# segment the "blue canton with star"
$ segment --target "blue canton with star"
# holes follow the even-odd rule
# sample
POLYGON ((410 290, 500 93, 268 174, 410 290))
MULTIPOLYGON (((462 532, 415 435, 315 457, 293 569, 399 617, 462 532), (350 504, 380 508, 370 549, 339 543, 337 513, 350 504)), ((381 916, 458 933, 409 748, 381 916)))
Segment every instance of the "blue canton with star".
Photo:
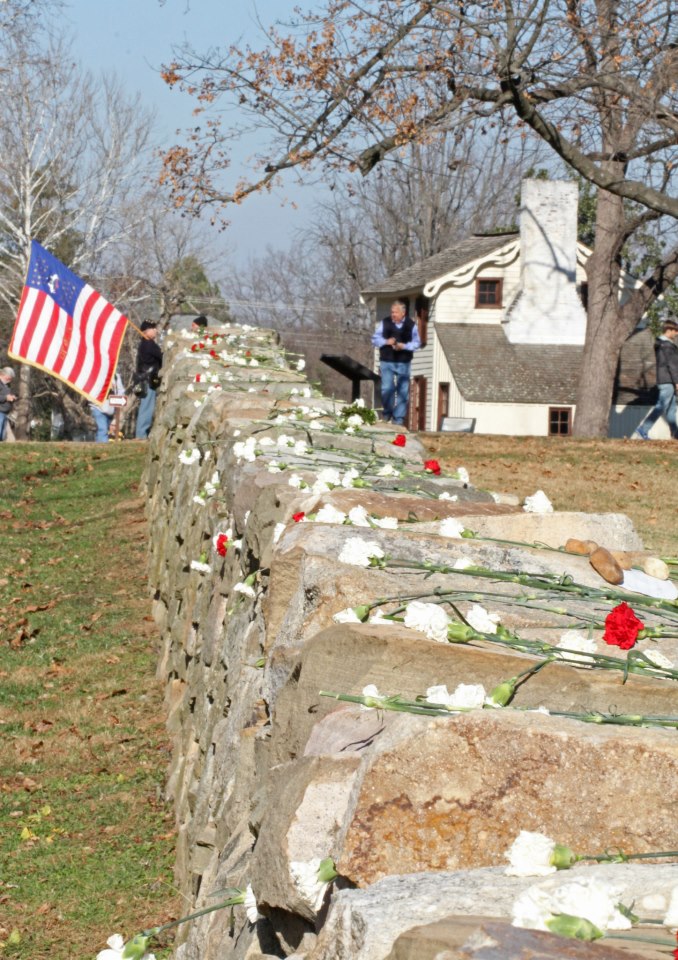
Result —
POLYGON ((31 244, 31 255, 26 283, 30 287, 43 291, 51 297, 69 316, 73 316, 77 299, 85 283, 56 258, 41 246, 37 241, 33 240, 31 244))

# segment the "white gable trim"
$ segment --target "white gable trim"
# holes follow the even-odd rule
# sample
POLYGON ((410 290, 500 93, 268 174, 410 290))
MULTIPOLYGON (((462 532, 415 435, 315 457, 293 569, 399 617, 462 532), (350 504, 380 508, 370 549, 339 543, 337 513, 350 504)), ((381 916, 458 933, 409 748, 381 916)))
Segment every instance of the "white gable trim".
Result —
POLYGON ((489 266, 500 267, 508 266, 516 260, 520 253, 520 240, 516 238, 509 243, 482 257, 478 258, 459 268, 431 281, 424 286, 423 294, 430 298, 435 297, 443 286, 465 286, 472 282, 481 269, 489 266))

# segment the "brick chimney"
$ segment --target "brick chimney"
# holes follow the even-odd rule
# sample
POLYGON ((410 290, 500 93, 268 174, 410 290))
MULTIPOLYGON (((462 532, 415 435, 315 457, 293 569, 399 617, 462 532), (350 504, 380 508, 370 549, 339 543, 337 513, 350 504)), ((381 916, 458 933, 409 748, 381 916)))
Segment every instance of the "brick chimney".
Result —
POLYGON ((518 293, 507 311, 506 335, 511 343, 584 344, 586 329, 586 313, 576 289, 577 225, 578 188, 576 183, 568 181, 524 180, 522 184, 520 217, 521 279, 518 293))

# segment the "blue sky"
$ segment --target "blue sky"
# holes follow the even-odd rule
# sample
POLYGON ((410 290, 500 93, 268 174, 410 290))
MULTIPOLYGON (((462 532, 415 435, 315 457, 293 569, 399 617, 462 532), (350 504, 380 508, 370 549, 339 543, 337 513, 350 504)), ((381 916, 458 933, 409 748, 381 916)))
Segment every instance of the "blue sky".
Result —
MULTIPOLYGON (((158 0, 68 0, 62 23, 74 39, 73 56, 91 71, 114 71, 123 81, 130 93, 139 92, 147 105, 156 110, 158 139, 163 146, 177 141, 176 130, 191 124, 192 99, 176 90, 170 90, 159 76, 159 66, 171 60, 173 47, 187 41, 199 51, 214 46, 226 46, 244 36, 257 44, 257 17, 264 23, 269 24, 291 12, 298 0, 217 0, 166 0, 162 6, 158 0)), ((222 237, 215 232, 214 242, 229 247, 241 263, 267 246, 284 247, 295 230, 302 228, 313 203, 312 188, 294 189, 285 192, 300 207, 296 211, 289 205, 281 207, 281 196, 253 197, 228 214, 233 224, 222 237)), ((244 149, 238 160, 245 163, 246 155, 244 149)))

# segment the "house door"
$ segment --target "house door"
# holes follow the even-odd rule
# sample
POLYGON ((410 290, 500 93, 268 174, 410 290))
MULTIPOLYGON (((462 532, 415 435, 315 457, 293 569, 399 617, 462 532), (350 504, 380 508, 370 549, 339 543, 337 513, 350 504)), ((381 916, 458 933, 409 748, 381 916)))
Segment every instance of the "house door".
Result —
POLYGON ((409 430, 416 431, 422 431, 426 429, 426 406, 427 378, 424 376, 416 376, 411 380, 410 389, 410 398, 407 422, 409 430))

